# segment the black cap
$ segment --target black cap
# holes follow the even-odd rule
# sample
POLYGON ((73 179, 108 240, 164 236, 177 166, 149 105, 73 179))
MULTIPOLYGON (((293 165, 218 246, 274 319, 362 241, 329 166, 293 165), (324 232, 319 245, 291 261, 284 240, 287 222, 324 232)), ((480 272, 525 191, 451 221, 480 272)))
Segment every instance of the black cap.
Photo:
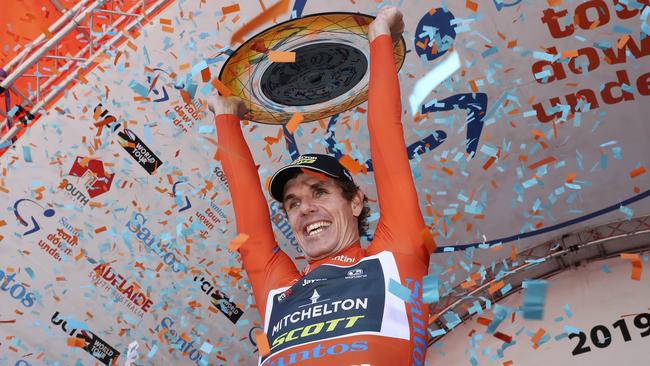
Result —
POLYGON ((333 178, 353 182, 352 175, 335 157, 322 154, 305 154, 300 156, 290 164, 279 169, 271 178, 269 186, 271 196, 278 201, 282 202, 285 185, 295 171, 302 168, 321 173, 333 178))

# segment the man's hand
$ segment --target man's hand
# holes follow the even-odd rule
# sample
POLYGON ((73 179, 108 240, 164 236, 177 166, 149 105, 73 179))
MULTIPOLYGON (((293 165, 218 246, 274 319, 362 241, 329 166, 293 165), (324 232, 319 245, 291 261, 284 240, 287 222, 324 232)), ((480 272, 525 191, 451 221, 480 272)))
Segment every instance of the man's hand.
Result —
POLYGON ((375 19, 370 25, 368 36, 370 43, 377 37, 384 34, 391 35, 393 42, 395 42, 399 40, 404 30, 405 24, 404 26, 403 16, 397 7, 385 7, 380 10, 375 19))
POLYGON ((226 97, 218 95, 216 93, 208 98, 208 106, 209 110, 213 112, 216 116, 224 114, 230 114, 234 115, 240 119, 243 119, 248 110, 244 102, 241 98, 234 96, 226 97))

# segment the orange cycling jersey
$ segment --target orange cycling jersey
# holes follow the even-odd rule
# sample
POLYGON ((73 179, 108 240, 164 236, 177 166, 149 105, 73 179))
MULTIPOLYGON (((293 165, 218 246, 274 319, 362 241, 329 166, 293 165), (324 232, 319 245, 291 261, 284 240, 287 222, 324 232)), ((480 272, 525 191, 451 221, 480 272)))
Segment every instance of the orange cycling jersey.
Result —
POLYGON ((399 84, 390 35, 381 35, 370 44, 370 72, 368 124, 380 214, 373 240, 366 250, 357 243, 331 257, 311 262, 301 274, 290 259, 277 245, 272 229, 268 208, 252 156, 246 144, 237 118, 232 115, 218 115, 216 121, 219 143, 219 156, 228 180, 237 184, 230 184, 238 232, 248 234, 249 238, 239 249, 245 269, 251 281, 256 303, 264 322, 264 329, 270 345, 270 354, 259 359, 259 364, 267 366, 303 365, 312 366, 348 366, 352 365, 401 366, 423 365, 427 346, 428 306, 421 302, 421 279, 427 274, 430 254, 422 240, 421 232, 425 226, 411 174, 403 135, 399 84), (412 294, 410 301, 405 301, 388 290, 392 280, 410 288, 412 294))

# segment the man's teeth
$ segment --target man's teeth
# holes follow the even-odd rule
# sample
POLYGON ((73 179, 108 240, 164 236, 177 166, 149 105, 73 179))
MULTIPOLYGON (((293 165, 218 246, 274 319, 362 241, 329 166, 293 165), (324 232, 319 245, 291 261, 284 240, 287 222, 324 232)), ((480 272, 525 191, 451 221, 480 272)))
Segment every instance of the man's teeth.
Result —
POLYGON ((330 224, 330 223, 325 221, 321 221, 309 225, 306 227, 306 231, 309 237, 310 236, 315 235, 323 231, 323 229, 331 225, 330 224))

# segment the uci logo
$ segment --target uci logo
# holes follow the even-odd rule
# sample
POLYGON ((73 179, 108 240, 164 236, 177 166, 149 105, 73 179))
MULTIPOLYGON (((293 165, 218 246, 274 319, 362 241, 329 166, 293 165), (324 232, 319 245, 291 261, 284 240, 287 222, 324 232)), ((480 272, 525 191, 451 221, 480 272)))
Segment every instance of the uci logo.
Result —
POLYGON ((317 159, 317 157, 309 156, 301 156, 292 163, 292 165, 307 164, 313 164, 317 159))

